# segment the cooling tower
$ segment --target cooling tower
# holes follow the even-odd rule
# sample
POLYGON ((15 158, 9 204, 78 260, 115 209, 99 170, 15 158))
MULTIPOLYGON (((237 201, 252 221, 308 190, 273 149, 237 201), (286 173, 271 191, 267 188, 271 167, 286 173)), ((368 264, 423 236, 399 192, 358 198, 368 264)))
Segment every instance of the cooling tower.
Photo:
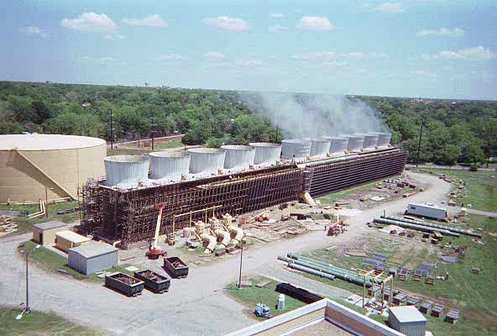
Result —
POLYGON ((336 154, 343 153, 347 151, 348 145, 349 140, 348 137, 331 137, 330 154, 336 154))
POLYGON ((226 145, 220 147, 225 150, 225 154, 224 167, 225 169, 240 168, 247 168, 254 164, 255 152, 255 148, 250 146, 240 145, 226 145))
POLYGON ((310 156, 321 156, 325 155, 329 152, 330 146, 330 140, 325 137, 320 137, 322 138, 315 138, 311 139, 311 149, 310 156))
POLYGON ((221 149, 213 148, 195 148, 187 150, 191 157, 190 162, 190 166, 189 171, 194 174, 203 173, 217 173, 221 169, 223 169, 225 156, 225 151, 221 149))
POLYGON ((259 143, 250 143, 249 145, 255 148, 254 164, 259 164, 270 163, 272 164, 279 161, 281 153, 281 145, 273 143, 257 142, 259 143))
POLYGON ((356 134, 348 136, 348 145, 347 150, 350 152, 354 152, 361 151, 363 147, 364 141, 364 135, 360 134, 356 134))
POLYGON ((106 176, 106 180, 105 184, 109 186, 133 186, 140 182, 146 181, 148 179, 149 165, 149 161, 147 157, 138 155, 116 155, 114 156, 109 156, 104 159, 106 176))
POLYGON ((282 141, 282 145, 281 156, 282 158, 287 160, 298 159, 303 159, 310 156, 311 150, 311 141, 307 139, 287 139, 282 141))
POLYGON ((150 158, 151 174, 151 179, 174 178, 183 176, 189 174, 190 156, 185 151, 173 152, 168 152, 164 151, 162 152, 154 152, 149 154, 150 158))
POLYGON ((364 149, 373 149, 377 146, 379 135, 378 133, 368 133, 364 135, 364 146, 363 144, 364 149))
POLYGON ((379 133, 378 134, 378 139, 377 146, 380 147, 386 147, 390 145, 391 137, 391 133, 381 132, 379 133))

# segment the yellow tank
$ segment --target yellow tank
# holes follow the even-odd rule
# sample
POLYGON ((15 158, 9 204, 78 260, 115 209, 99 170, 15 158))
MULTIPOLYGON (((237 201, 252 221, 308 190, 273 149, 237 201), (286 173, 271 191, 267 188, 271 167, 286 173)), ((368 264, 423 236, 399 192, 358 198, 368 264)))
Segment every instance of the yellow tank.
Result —
POLYGON ((106 154, 106 141, 101 139, 81 136, 46 134, 17 134, 13 135, 0 135, 0 203, 13 202, 36 202, 47 199, 48 201, 65 198, 77 199, 80 188, 89 178, 97 178, 105 175, 104 164, 104 158, 106 154))

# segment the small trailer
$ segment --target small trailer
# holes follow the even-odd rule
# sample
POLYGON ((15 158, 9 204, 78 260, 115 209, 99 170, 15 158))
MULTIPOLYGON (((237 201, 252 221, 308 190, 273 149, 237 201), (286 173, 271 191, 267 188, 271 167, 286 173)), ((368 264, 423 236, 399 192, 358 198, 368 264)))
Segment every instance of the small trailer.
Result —
POLYGON ((446 209, 430 204, 421 204, 409 203, 405 214, 428 218, 442 221, 447 219, 448 214, 446 209))
POLYGON ((131 276, 120 272, 116 272, 105 276, 105 286, 112 289, 122 293, 130 297, 135 297, 141 294, 144 288, 144 282, 131 276))
POLYGON ((170 286, 170 278, 166 276, 157 273, 150 270, 145 270, 143 271, 139 271, 134 273, 134 277, 144 282, 144 286, 149 290, 155 293, 161 294, 167 292, 170 286))
POLYGON ((165 257, 164 260, 164 266, 163 266, 166 272, 173 278, 186 278, 188 274, 189 270, 189 268, 180 258, 176 257, 165 257))

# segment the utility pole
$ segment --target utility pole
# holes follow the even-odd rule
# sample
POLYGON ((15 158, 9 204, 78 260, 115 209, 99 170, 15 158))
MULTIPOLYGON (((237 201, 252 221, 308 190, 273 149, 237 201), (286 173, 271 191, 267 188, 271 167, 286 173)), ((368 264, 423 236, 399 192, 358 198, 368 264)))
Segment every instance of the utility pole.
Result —
POLYGON ((41 245, 37 245, 30 251, 25 250, 25 260, 26 266, 25 264, 26 275, 25 273, 26 289, 25 291, 26 295, 26 301, 24 310, 18 315, 17 315, 16 319, 19 320, 23 317, 23 314, 26 314, 31 312, 31 310, 29 304, 29 256, 34 250, 39 248, 40 246, 41 245))
POLYGON ((422 138, 422 134, 423 130, 424 122, 425 121, 421 120, 420 130, 418 143, 417 154, 416 163, 416 167, 417 169, 420 160, 421 142, 422 138))
POLYGON ((26 300, 25 311, 26 313, 30 313, 29 298, 29 261, 28 263, 29 252, 26 251, 25 259, 26 277, 26 300))
POLYGON ((45 184, 45 217, 48 218, 48 188, 45 184))
POLYGON ((242 273, 243 255, 243 236, 242 239, 240 241, 240 246, 241 250, 240 255, 239 275, 238 283, 238 287, 240 290, 241 286, 242 273))
POLYGON ((114 138, 113 131, 113 112, 111 107, 110 112, 110 135, 111 149, 113 149, 113 143, 114 139, 112 138, 114 138))

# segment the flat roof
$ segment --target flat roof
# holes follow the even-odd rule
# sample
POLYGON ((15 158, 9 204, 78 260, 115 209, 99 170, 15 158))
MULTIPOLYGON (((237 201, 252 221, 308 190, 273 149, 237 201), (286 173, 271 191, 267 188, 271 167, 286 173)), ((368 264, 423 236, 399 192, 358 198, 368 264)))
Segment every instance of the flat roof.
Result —
POLYGON ((389 313, 393 315, 400 323, 417 322, 425 322, 427 321, 424 315, 421 313, 419 311, 415 306, 398 306, 396 307, 390 307, 389 309, 389 313))
POLYGON ((348 336, 353 334, 334 324, 326 319, 319 322, 311 324, 304 327, 288 334, 288 336, 348 336))
POLYGON ((56 233, 56 237, 60 237, 74 243, 81 243, 86 242, 90 240, 90 238, 83 236, 75 232, 69 230, 65 230, 56 233))
POLYGON ((41 230, 47 230, 56 228, 65 227, 66 225, 67 224, 57 221, 51 221, 47 222, 35 224, 32 226, 41 230))
POLYGON ((91 241, 87 243, 70 249, 69 248, 68 253, 70 251, 78 254, 86 258, 90 258, 106 254, 117 251, 118 249, 112 245, 100 242, 91 241))
POLYGON ((106 144, 105 140, 98 138, 82 136, 55 134, 9 134, 5 135, 0 135, 0 150, 49 150, 72 149, 91 147, 93 147, 106 144))
POLYGON ((415 206, 429 208, 443 210, 447 211, 446 210, 448 209, 435 205, 435 204, 417 203, 409 203, 409 206, 415 206))

